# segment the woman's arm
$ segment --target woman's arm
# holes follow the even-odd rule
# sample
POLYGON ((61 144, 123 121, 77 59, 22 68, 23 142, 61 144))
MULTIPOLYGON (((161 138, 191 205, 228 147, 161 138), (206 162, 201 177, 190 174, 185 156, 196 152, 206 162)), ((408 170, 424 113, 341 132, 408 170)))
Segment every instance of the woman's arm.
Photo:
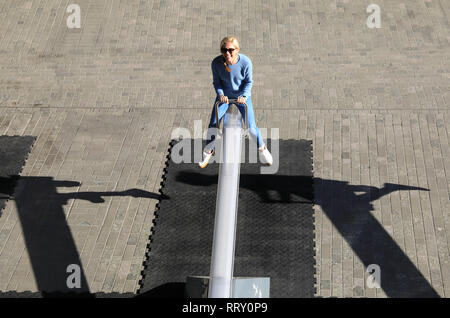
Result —
POLYGON ((213 85, 218 96, 223 95, 224 95, 223 89, 222 87, 222 83, 217 71, 214 64, 214 60, 211 64, 212 73, 213 77, 213 85))
POLYGON ((252 75, 252 62, 249 60, 245 74, 245 76, 243 82, 244 83, 243 87, 243 91, 242 96, 248 97, 251 96, 251 90, 253 82, 252 75))

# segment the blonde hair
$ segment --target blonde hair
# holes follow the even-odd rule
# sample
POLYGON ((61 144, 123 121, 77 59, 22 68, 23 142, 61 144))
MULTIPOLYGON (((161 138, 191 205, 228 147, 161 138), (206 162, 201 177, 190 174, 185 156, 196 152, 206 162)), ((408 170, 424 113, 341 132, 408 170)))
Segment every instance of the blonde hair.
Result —
POLYGON ((226 43, 231 42, 232 42, 235 47, 239 50, 240 50, 240 48, 239 43, 237 38, 233 36, 227 36, 221 40, 220 46, 220 50, 224 47, 226 43))

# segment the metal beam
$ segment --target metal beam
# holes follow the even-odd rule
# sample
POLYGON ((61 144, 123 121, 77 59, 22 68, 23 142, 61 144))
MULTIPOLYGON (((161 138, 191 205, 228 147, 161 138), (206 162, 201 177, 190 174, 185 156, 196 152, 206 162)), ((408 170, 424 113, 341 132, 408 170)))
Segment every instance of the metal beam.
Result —
POLYGON ((222 140, 222 164, 220 162, 216 207, 213 243, 208 297, 213 298, 232 298, 232 293, 236 226, 238 202, 241 152, 242 144, 242 117, 240 112, 230 101, 230 105, 224 117, 222 140))

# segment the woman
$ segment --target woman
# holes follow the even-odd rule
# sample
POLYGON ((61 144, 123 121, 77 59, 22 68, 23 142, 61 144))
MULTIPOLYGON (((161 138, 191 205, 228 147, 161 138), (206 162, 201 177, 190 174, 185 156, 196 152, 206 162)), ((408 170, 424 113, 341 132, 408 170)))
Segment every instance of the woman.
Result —
MULTIPOLYGON (((234 37, 229 36, 222 39, 220 46, 220 50, 222 54, 214 59, 211 64, 213 79, 213 83, 217 96, 215 102, 220 101, 218 108, 219 116, 219 122, 229 107, 228 99, 237 99, 238 107, 244 119, 245 117, 245 107, 243 103, 247 103, 249 132, 252 138, 256 139, 260 160, 263 164, 272 165, 273 159, 270 153, 265 145, 255 121, 251 98, 252 78, 252 62, 245 54, 239 54, 240 48, 238 40, 234 37)), ((214 154, 214 135, 207 142, 206 146, 203 152, 203 161, 199 163, 200 167, 204 169, 214 154)), ((216 127, 216 119, 215 110, 213 106, 209 127, 210 128, 216 127)))

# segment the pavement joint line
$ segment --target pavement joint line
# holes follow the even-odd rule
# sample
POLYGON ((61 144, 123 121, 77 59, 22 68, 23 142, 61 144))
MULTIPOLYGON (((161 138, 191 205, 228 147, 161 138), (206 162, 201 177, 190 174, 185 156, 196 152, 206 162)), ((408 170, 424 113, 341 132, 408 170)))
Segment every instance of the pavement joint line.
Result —
MULTIPOLYGON (((258 110, 277 111, 306 111, 310 112, 331 111, 338 112, 342 111, 363 112, 379 112, 388 113, 392 111, 406 111, 429 112, 446 112, 450 111, 450 108, 374 108, 366 109, 344 108, 284 108, 262 107, 257 107, 258 110)), ((193 110, 210 110, 210 107, 200 107, 196 108, 188 107, 179 108, 171 107, 138 107, 134 108, 122 107, 71 107, 72 110, 93 110, 97 111, 110 110, 129 110, 129 112, 138 110, 139 111, 145 111, 150 112, 154 110, 174 110, 178 111, 193 110)), ((4 109, 14 109, 21 110, 28 109, 32 110, 41 109, 48 109, 66 111, 63 107, 10 107, 8 106, 4 109)))

